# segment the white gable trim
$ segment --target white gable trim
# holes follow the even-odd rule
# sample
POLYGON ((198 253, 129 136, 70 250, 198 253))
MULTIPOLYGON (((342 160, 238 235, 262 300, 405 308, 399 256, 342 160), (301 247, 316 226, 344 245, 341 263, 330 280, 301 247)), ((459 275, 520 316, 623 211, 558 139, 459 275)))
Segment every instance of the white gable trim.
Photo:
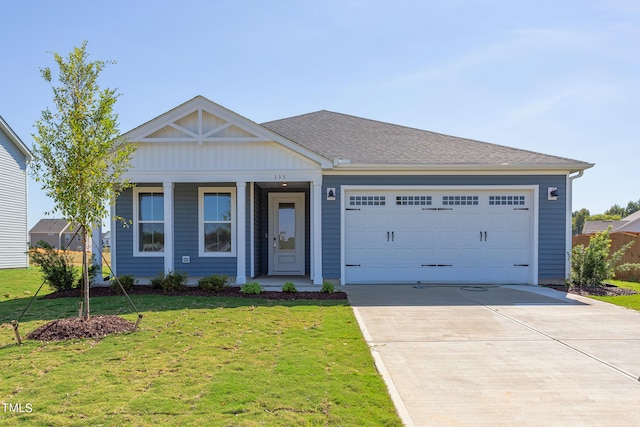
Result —
POLYGON ((273 141, 316 163, 324 170, 333 166, 331 161, 271 131, 248 119, 201 96, 198 96, 189 101, 124 134, 123 138, 130 142, 174 143, 178 142, 193 143, 200 145, 207 143, 224 142, 266 142, 273 141), (183 125, 179 122, 183 119, 190 122, 190 126, 183 125), (210 119, 206 126, 206 115, 210 119))
POLYGON ((0 115, 0 131, 3 131, 8 137, 24 155, 27 161, 30 161, 34 158, 31 152, 25 144, 11 128, 5 120, 0 115))

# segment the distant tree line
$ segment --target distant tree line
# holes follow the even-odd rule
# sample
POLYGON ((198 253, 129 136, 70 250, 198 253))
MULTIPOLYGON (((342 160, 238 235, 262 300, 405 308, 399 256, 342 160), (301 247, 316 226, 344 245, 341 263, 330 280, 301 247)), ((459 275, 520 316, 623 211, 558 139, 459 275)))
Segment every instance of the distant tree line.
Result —
POLYGON ((589 220, 592 221, 619 220, 640 210, 640 199, 637 201, 629 201, 626 207, 615 204, 612 206, 602 214, 591 215, 589 210, 585 208, 572 212, 572 230, 573 234, 581 234, 585 221, 589 220))

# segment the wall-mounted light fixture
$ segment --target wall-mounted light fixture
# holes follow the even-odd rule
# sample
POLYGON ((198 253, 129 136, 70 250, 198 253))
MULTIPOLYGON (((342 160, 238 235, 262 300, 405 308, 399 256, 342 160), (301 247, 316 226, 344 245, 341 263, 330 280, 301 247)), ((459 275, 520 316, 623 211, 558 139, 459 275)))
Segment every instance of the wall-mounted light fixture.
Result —
POLYGON ((332 187, 331 188, 327 188, 327 200, 335 200, 336 198, 336 189, 332 187))
POLYGON ((548 187, 548 200, 557 200, 558 198, 558 188, 556 187, 548 187))

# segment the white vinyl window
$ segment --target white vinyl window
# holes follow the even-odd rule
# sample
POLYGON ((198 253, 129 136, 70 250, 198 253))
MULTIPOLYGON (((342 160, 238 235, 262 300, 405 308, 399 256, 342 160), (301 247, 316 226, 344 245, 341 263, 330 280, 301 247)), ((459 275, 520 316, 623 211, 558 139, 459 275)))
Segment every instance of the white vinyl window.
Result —
POLYGON ((139 256, 162 256, 164 252, 164 193, 162 187, 136 187, 133 192, 134 194, 133 206, 134 220, 134 255, 139 256))
POLYGON ((236 234, 236 218, 235 214, 236 196, 236 191, 235 187, 206 187, 199 189, 199 255, 203 257, 212 257, 235 256, 236 248, 235 238, 236 234))

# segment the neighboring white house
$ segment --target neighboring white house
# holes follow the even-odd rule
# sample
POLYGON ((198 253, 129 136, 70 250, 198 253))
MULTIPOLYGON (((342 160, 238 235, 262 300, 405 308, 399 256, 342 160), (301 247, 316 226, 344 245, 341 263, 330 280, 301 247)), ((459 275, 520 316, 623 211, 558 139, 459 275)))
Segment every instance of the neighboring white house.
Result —
POLYGON ((109 229, 109 231, 102 233, 102 247, 107 248, 109 248, 111 245, 111 232, 109 229))
POLYGON ((27 241, 27 163, 32 160, 32 155, 27 147, 0 115, 0 263, 0 268, 24 268, 28 266, 27 241))

